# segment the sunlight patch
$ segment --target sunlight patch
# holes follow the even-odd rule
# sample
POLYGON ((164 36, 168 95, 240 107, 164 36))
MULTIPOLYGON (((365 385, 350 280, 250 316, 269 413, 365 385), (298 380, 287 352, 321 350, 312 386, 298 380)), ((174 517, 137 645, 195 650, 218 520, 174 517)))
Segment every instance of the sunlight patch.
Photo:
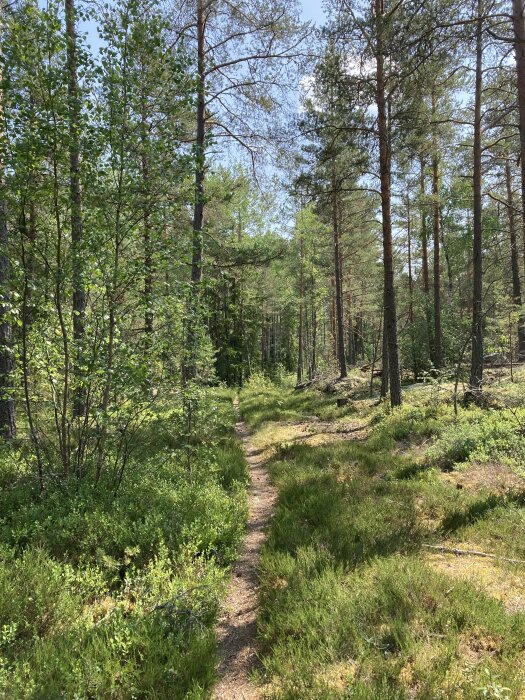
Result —
MULTIPOLYGON (((517 573, 517 569, 501 566, 497 561, 473 556, 459 556, 451 554, 431 553, 425 555, 424 559, 431 568, 454 579, 470 582, 487 594, 502 602, 508 613, 525 612, 525 579, 521 573, 517 573)), ((476 549, 471 543, 450 545, 463 549, 476 549)))

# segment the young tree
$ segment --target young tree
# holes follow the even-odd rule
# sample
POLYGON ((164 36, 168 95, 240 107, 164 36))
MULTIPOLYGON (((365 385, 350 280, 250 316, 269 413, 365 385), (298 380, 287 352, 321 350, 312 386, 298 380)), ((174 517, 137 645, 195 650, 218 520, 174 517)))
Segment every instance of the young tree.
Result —
POLYGON ((78 80, 78 52, 76 26, 76 11, 75 0, 65 0, 65 20, 66 28, 68 101, 70 184, 71 250, 73 291, 72 298, 73 336, 73 350, 72 363, 76 386, 74 390, 74 416, 81 418, 85 412, 85 388, 82 381, 82 350, 84 342, 87 293, 84 287, 83 263, 84 259, 83 244, 83 223, 80 167, 81 93, 78 80))
POLYGON ((478 401, 482 391, 484 359, 483 350, 483 271, 482 250, 483 242, 482 219, 482 101, 483 57, 483 0, 477 0, 476 8, 477 18, 475 26, 475 83, 474 106, 473 174, 473 287, 472 310, 472 349, 469 392, 467 396, 471 397, 478 401))
POLYGON ((391 159, 387 105, 387 95, 385 61, 388 37, 386 29, 387 25, 383 0, 374 0, 375 22, 376 26, 375 47, 376 78, 375 89, 379 152, 379 167, 381 194, 382 226, 383 238, 384 294, 384 325, 387 339, 388 357, 388 373, 390 382, 390 398, 393 406, 401 405, 401 391, 397 327, 397 314, 395 294, 392 225, 391 202, 391 159))
MULTIPOLYGON (((6 197, 5 192, 5 167, 4 162, 6 137, 3 110, 3 91, 0 85, 0 436, 7 440, 12 440, 16 435, 16 424, 14 394, 13 361, 12 328, 12 313, 10 283, 9 244, 9 234, 6 197)), ((4 32, 5 14, 4 3, 0 2, 0 35, 4 32)), ((2 46, 0 42, 0 84, 4 82, 4 77, 1 66, 3 62, 2 55, 2 46)))

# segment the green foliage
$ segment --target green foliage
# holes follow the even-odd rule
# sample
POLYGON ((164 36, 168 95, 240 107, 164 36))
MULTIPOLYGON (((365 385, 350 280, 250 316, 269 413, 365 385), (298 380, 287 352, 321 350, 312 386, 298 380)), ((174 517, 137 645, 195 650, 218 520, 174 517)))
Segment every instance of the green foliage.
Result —
POLYGON ((244 530, 246 467, 242 450, 232 431, 233 417, 230 392, 219 391, 212 397, 201 396, 200 420, 207 424, 206 441, 193 445, 189 469, 187 450, 177 431, 181 408, 168 406, 152 414, 142 429, 121 487, 116 497, 102 484, 97 488, 87 481, 50 486, 41 496, 35 493, 21 463, 16 472, 14 452, 2 473, 3 485, 0 514, 0 698, 72 698, 113 697, 204 698, 214 677, 215 645, 213 629, 228 567, 233 561, 244 530))
POLYGON ((408 403, 394 410, 384 408, 374 416, 375 428, 370 442, 372 446, 387 449, 394 447, 396 442, 409 439, 417 441, 432 436, 440 430, 451 413, 446 408, 433 405, 414 406, 408 403))
MULTIPOLYGON (((407 700, 413 696, 425 700, 477 700, 482 697, 517 697, 524 681, 519 660, 524 651, 525 615, 506 612, 501 602, 482 592, 477 586, 436 572, 425 560, 422 546, 444 530, 468 541, 490 541, 490 551, 520 555, 523 546, 512 542, 512 532, 523 525, 523 502, 492 496, 492 500, 458 490, 440 481, 435 470, 422 479, 413 462, 391 452, 392 440, 417 440, 435 431, 437 418, 450 416, 451 408, 424 404, 408 406, 376 419, 373 439, 365 443, 340 442, 318 447, 299 445, 279 449, 269 466, 281 493, 262 563, 262 606, 259 631, 262 648, 262 669, 259 673, 268 697, 276 700, 313 699, 407 700)), ((259 412, 264 413, 264 403, 274 404, 273 391, 259 388, 259 412)), ((296 398, 290 391, 281 393, 281 411, 285 414, 296 398)))
POLYGON ((428 451, 428 458, 443 468, 450 468, 459 463, 467 461, 490 462, 502 462, 520 469, 525 459, 525 442, 522 425, 525 415, 521 408, 518 412, 506 410, 488 410, 473 409, 461 413, 458 421, 443 430, 440 436, 428 451))

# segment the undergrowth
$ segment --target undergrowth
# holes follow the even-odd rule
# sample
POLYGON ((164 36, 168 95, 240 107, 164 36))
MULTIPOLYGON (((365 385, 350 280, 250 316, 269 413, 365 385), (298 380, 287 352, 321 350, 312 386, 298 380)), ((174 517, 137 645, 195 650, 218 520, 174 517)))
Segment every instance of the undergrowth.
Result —
MULTIPOLYGON (((525 500, 519 493, 499 494, 484 490, 459 490, 439 476, 445 450, 452 450, 451 431, 486 428, 484 442, 474 445, 496 454, 491 445, 503 446, 505 417, 492 411, 462 410, 458 421, 450 404, 411 398, 401 410, 390 412, 379 406, 352 407, 351 415, 371 417, 371 438, 362 442, 341 441, 321 446, 298 444, 278 448, 269 466, 280 493, 277 510, 261 562, 262 606, 259 623, 262 664, 259 680, 265 697, 283 700, 299 699, 326 700, 352 698, 363 700, 476 700, 480 698, 521 698, 525 684, 525 613, 509 611, 475 580, 452 578, 432 567, 425 544, 464 542, 499 555, 524 558, 525 500), (416 458, 396 447, 423 443, 435 451, 416 458)), ((292 421, 329 409, 325 397, 313 392, 302 398, 288 389, 270 387, 267 409, 265 387, 250 388, 242 398, 241 410, 255 424, 293 414, 292 421)), ((474 458, 474 451, 467 451, 462 458, 474 458)))
POLYGON ((24 462, 11 453, 8 464, 4 461, 0 499, 0 696, 7 700, 68 698, 79 700, 95 698, 205 698, 214 677, 215 653, 214 626, 228 566, 233 562, 244 527, 246 468, 243 452, 233 432, 234 419, 229 392, 218 392, 204 401, 202 420, 206 425, 206 439, 189 447, 180 442, 181 408, 165 406, 155 412, 144 426, 117 496, 107 489, 84 483, 59 483, 39 496, 29 479, 24 462))

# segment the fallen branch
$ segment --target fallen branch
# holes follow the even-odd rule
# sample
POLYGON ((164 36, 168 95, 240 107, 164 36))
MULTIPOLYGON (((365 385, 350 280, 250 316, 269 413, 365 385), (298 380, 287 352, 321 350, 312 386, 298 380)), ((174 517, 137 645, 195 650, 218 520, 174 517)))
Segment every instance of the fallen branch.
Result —
POLYGON ((475 556, 493 559, 514 564, 525 564, 525 560, 513 559, 493 554, 475 550, 465 550, 443 546, 423 544, 424 548, 435 550, 443 553, 452 554, 459 556, 465 555, 470 556, 475 556))

